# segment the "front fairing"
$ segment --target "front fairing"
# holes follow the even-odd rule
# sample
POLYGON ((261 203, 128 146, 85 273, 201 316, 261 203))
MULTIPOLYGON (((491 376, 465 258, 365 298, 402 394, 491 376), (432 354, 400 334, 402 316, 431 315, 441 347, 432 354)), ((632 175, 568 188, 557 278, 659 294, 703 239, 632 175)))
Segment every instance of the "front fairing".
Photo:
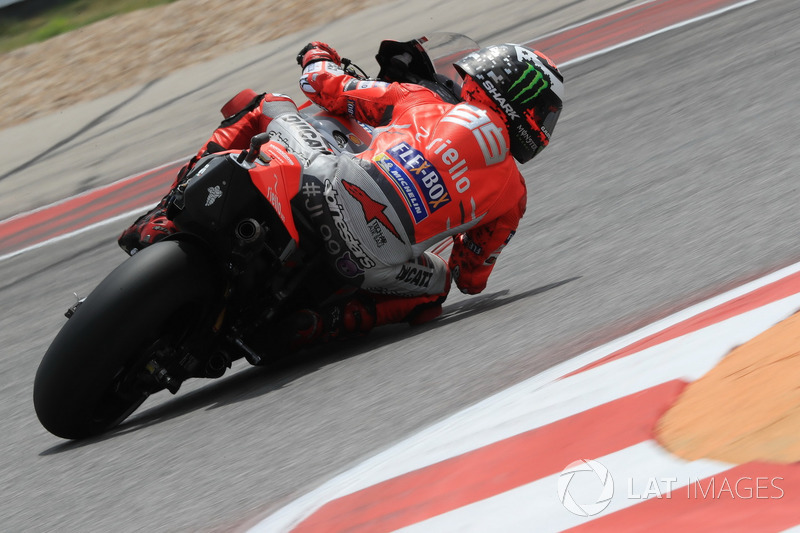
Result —
POLYGON ((368 147, 372 138, 373 128, 351 117, 333 114, 310 102, 301 109, 301 114, 320 134, 328 143, 331 148, 338 152, 361 153, 368 147))
POLYGON ((283 180, 277 185, 268 165, 262 163, 242 164, 237 161, 239 152, 224 152, 206 157, 199 161, 182 184, 177 187, 170 202, 167 214, 181 232, 191 234, 202 239, 221 255, 226 257, 237 245, 236 227, 243 221, 250 219, 267 228, 270 247, 276 250, 283 250, 299 240, 289 206, 290 198, 283 187, 283 180))
POLYGON ((262 147, 262 154, 266 157, 261 157, 256 159, 250 171, 251 180, 261 194, 270 204, 273 210, 279 217, 283 226, 296 244, 300 239, 291 206, 291 200, 299 191, 303 166, 282 147, 273 141, 262 147))

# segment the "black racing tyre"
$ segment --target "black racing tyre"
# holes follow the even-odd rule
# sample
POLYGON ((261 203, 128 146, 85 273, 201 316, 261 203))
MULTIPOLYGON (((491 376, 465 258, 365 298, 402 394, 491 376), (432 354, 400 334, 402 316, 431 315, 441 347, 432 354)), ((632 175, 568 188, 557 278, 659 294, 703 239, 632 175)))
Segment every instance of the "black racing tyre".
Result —
POLYGON ((174 240, 160 242, 142 250, 122 263, 97 286, 60 330, 44 356, 36 373, 33 397, 35 410, 42 425, 54 435, 67 439, 81 439, 101 433, 117 425, 143 403, 148 394, 119 393, 120 378, 135 365, 145 365, 142 359, 153 346, 166 338, 172 343, 204 323, 219 301, 222 279, 208 252, 200 245, 174 240))

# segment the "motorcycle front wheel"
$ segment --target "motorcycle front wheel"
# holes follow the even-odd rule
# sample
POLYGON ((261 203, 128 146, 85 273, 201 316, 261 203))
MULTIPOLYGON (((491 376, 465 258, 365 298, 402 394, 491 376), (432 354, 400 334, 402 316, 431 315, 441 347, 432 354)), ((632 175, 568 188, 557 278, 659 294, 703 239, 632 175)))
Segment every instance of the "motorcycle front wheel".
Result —
POLYGON ((174 240, 156 243, 124 261, 95 288, 60 330, 44 356, 36 373, 33 397, 36 414, 43 426, 54 435, 67 439, 81 439, 102 433, 117 425, 139 407, 152 391, 136 386, 135 373, 144 371, 157 350, 175 349, 206 322, 218 301, 221 291, 221 277, 209 254, 200 245, 174 240))

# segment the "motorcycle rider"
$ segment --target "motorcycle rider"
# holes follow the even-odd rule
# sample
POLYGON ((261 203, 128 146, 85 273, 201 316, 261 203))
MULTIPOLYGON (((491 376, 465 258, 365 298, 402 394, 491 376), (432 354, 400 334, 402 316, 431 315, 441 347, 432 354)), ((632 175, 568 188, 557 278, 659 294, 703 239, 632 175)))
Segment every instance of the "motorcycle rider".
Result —
MULTIPOLYGON (((369 147, 362 153, 308 157, 299 194, 309 219, 316 224, 326 244, 331 266, 341 277, 360 289, 355 297, 324 309, 304 310, 289 319, 287 347, 298 348, 319 340, 366 332, 379 325, 401 322, 420 323, 439 317, 452 280, 463 293, 478 294, 484 289, 498 256, 514 234, 525 211, 527 195, 524 180, 514 160, 524 164, 547 147, 563 103, 563 78, 554 63, 541 53, 519 45, 507 44, 483 48, 454 63, 463 80, 459 102, 448 102, 434 92, 418 84, 360 80, 344 73, 338 52, 324 42, 309 43, 297 57, 302 69, 300 88, 309 99, 334 114, 348 115, 375 128, 369 147), (427 249, 451 235, 455 238, 449 262, 427 249)), ((280 139, 304 139, 306 123, 290 98, 282 95, 243 92, 222 109, 230 114, 178 176, 177 184, 202 155, 222 150, 247 148, 252 137, 267 130, 280 139)), ((165 215, 166 197, 154 210, 142 217, 119 238, 120 247, 131 253, 176 231, 165 215)))

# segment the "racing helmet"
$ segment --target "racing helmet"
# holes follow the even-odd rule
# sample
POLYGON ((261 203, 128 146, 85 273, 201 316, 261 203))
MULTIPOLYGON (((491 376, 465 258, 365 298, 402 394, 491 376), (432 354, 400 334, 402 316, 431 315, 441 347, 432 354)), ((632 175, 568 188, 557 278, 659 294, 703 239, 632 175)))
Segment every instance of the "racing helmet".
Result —
POLYGON ((461 92, 462 99, 468 103, 492 109, 504 119, 510 139, 510 152, 519 163, 526 163, 547 146, 562 109, 564 96, 563 77, 554 63, 541 52, 519 45, 505 44, 481 48, 453 64, 464 79, 461 92))

